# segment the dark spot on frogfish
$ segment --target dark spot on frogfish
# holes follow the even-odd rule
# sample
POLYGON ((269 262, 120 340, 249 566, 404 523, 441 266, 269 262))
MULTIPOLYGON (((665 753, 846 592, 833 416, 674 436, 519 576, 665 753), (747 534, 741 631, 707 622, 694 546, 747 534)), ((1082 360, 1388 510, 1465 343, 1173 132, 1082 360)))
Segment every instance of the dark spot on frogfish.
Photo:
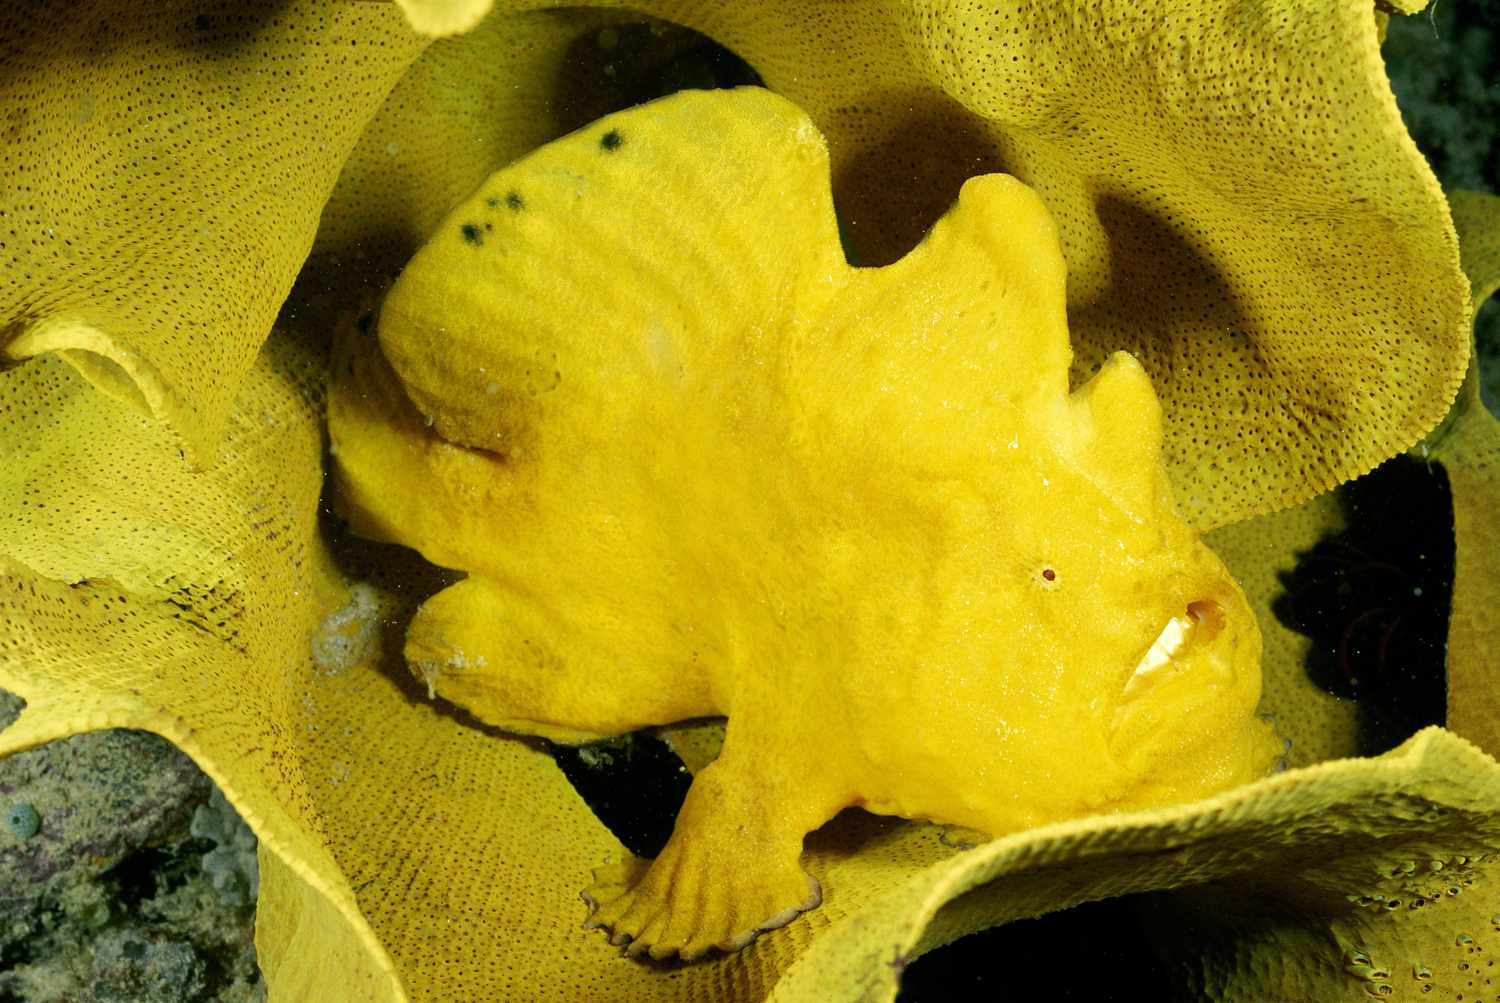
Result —
POLYGON ((476 246, 482 245, 483 241, 481 231, 479 226, 473 223, 465 223, 460 227, 460 231, 464 240, 471 245, 476 246))
POLYGON ((520 211, 525 207, 525 203, 521 195, 515 191, 510 191, 505 197, 505 202, 508 208, 514 211, 520 211))
POLYGON ((612 152, 618 149, 623 143, 623 138, 618 130, 612 129, 602 136, 600 140, 600 147, 605 151, 612 152))

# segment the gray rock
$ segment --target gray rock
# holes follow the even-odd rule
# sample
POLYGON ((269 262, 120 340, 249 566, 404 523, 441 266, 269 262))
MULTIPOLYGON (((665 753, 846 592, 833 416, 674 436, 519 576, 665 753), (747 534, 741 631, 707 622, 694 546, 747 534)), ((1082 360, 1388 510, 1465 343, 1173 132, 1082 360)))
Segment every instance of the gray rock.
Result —
MULTIPOLYGON (((213 785, 187 756, 160 737, 140 731, 114 730, 75 736, 0 760, 0 838, 0 1000, 39 1003, 249 1003, 265 998, 253 948, 254 906, 257 877, 254 836, 213 785)), ((0 690, 0 729, 16 717, 23 702, 0 690)))
POLYGON ((198 998, 204 987, 204 966, 191 945, 180 940, 169 939, 158 933, 135 927, 123 927, 104 931, 94 942, 90 990, 97 1003, 187 1003, 198 998))
MULTIPOLYGON (((165 740, 142 731, 111 730, 72 737, 0 760, 0 810, 11 824, 0 827, 0 913, 16 915, 58 904, 67 890, 81 882, 94 881, 138 848, 186 835, 193 804, 207 801, 213 786, 189 759, 165 740), (36 813, 38 826, 28 833, 29 826, 17 827, 11 817, 36 813)), ((0 949, 7 941, 0 930, 0 949)))

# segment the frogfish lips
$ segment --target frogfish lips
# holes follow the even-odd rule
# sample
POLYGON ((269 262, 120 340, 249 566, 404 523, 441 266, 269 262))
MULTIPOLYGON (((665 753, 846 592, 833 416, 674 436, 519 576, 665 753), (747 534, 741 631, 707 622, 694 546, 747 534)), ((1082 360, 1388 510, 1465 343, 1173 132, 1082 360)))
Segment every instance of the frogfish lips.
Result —
POLYGON ((1255 767, 1243 777, 1214 777, 1218 785, 1252 779, 1251 773, 1264 772, 1274 760, 1279 745, 1265 723, 1252 717, 1260 694, 1260 633, 1244 596, 1232 587, 1204 589, 1168 616, 1146 648, 1128 669, 1106 732, 1111 753, 1149 783, 1168 782, 1179 773, 1188 774, 1194 761, 1252 763, 1255 767), (1189 718, 1197 722, 1189 741, 1172 725, 1189 718), (1224 752, 1237 745, 1245 754, 1225 757, 1224 752))
POLYGON ((1200 598, 1187 603, 1182 612, 1169 618, 1135 665, 1124 686, 1122 699, 1127 701, 1146 690, 1158 679, 1184 671, 1195 657, 1220 662, 1236 646, 1231 643, 1229 652, 1224 651, 1225 645, 1215 643, 1222 639, 1228 624, 1224 606, 1213 598, 1200 598))

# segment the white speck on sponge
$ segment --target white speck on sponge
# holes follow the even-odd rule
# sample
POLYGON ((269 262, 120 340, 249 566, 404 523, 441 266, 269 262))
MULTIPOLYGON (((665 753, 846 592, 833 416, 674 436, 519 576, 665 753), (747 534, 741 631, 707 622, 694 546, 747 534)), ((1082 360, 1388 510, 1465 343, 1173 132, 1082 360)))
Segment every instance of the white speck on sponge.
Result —
POLYGON ((379 620, 375 589, 367 583, 358 583, 350 590, 349 601, 326 616, 312 638, 312 654, 315 662, 325 675, 335 676, 365 660, 369 654, 377 634, 379 620))

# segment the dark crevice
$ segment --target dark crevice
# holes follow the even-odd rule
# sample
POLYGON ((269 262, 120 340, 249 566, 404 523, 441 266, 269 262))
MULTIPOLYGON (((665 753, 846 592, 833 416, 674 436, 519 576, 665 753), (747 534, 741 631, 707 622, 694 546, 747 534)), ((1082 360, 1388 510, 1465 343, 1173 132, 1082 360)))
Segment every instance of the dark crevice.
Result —
POLYGON ((1359 702, 1360 754, 1373 756, 1392 749, 1423 726, 1444 724, 1446 703, 1445 655, 1454 567, 1454 546, 1451 493, 1443 467, 1400 455, 1369 474, 1341 487, 1338 494, 1346 525, 1300 555, 1295 568, 1280 575, 1284 593, 1273 602, 1273 611, 1283 625, 1312 639, 1305 665, 1310 679, 1327 693, 1359 702))
POLYGON ((168 867, 173 861, 173 854, 159 848, 143 848, 130 853, 102 876, 102 880, 112 882, 115 887, 115 898, 121 907, 127 910, 135 910, 145 901, 154 897, 158 891, 157 874, 168 867))
POLYGON ((1034 919, 1005 924, 963 938, 912 961, 903 971, 897 1003, 967 1003, 1046 1000, 1050 1002, 1109 1003, 1138 1000, 1163 1000, 1171 997, 1169 970, 1156 954, 1141 928, 1133 897, 1096 901, 1034 919))
POLYGON ((680 760, 663 741, 647 733, 641 732, 602 742, 578 747, 551 745, 551 751, 562 772, 598 818, 635 856, 654 858, 667 841, 692 778, 680 760))

